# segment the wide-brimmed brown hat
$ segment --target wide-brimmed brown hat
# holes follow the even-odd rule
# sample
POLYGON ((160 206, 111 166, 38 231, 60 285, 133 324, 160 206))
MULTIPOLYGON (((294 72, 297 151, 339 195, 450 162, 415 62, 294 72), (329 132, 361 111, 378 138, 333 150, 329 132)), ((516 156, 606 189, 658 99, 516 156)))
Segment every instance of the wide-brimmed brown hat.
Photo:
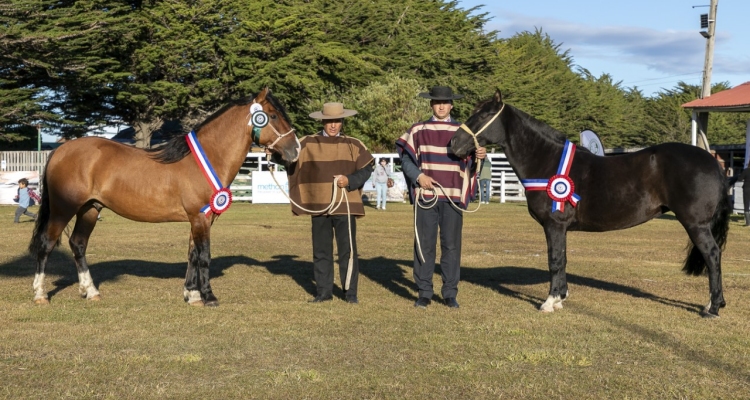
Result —
POLYGON ((357 111, 344 108, 342 103, 334 102, 329 103, 324 103, 322 111, 317 111, 308 115, 314 119, 325 120, 336 119, 340 119, 352 116, 358 113, 357 111))
POLYGON ((420 97, 426 98, 434 100, 453 100, 463 98, 464 96, 460 94, 453 94, 452 87, 442 86, 435 86, 428 92, 419 93, 420 97))

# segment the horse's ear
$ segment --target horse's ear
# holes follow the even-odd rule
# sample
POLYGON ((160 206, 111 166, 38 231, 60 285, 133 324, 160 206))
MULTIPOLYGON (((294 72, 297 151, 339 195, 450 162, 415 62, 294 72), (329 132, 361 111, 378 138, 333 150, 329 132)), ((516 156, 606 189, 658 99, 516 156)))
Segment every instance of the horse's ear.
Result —
POLYGON ((264 87, 264 88, 258 95, 255 100, 259 103, 264 100, 265 100, 266 96, 270 93, 270 89, 268 87, 264 87))
POLYGON ((502 95, 499 89, 496 89, 495 95, 494 96, 493 101, 498 104, 502 103, 502 95))

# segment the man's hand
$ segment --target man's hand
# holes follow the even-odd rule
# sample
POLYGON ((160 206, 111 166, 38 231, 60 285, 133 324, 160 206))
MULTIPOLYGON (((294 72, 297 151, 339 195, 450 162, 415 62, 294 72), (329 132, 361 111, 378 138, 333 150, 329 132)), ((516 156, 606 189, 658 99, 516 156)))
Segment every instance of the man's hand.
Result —
POLYGON ((486 153, 487 155, 486 148, 484 147, 479 147, 478 149, 477 147, 475 154, 476 154, 476 158, 481 160, 482 159, 486 158, 486 153))
POLYGON ((417 184, 422 188, 428 190, 434 190, 435 185, 437 182, 432 178, 423 173, 418 176, 417 180, 417 184))
POLYGON ((349 182, 347 176, 345 175, 334 175, 334 178, 337 179, 337 186, 340 188, 345 188, 347 187, 349 182))

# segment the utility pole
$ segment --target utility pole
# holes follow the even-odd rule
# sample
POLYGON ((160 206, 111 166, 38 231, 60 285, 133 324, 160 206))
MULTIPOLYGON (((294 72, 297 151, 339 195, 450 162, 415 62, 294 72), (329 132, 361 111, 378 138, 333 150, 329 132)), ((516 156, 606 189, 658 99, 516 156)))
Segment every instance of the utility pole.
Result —
POLYGON ((701 98, 705 98, 711 96, 711 81, 713 58, 715 38, 716 19, 718 3, 718 0, 711 0, 708 18, 708 27, 707 34, 703 35, 706 37, 706 46, 705 57, 702 81, 702 85, 701 98))
MULTIPOLYGON (((716 20, 718 0, 710 0, 708 19, 704 19, 704 15, 701 16, 701 28, 707 28, 707 31, 700 31, 700 33, 706 40, 706 46, 704 66, 702 80, 702 87, 700 95, 701 99, 711 96, 711 79, 715 38, 716 20)), ((691 134, 691 141, 692 145, 696 145, 710 151, 707 137, 708 123, 709 115, 707 111, 698 112, 694 109, 692 113, 691 134)))

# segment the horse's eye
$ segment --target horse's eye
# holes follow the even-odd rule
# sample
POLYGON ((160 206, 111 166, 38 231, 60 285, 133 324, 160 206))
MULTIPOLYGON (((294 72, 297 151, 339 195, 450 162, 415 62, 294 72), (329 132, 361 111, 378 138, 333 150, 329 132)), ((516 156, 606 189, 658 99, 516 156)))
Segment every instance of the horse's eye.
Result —
POLYGON ((274 114, 273 113, 270 117, 272 118, 270 119, 276 120, 277 118, 278 117, 274 114))

